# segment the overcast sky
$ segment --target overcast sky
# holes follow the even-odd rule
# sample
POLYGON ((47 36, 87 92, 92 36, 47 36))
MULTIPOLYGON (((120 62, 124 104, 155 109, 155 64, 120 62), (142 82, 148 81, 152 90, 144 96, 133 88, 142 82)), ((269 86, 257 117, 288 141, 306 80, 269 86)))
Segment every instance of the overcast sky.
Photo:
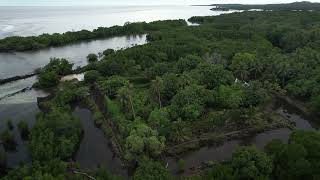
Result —
MULTIPOLYGON (((72 5, 159 5, 174 4, 181 5, 202 4, 225 3, 237 3, 250 4, 254 4, 279 3, 283 3, 292 2, 296 0, 0 0, 0 6, 9 5, 16 5, 20 6, 31 5, 31 6, 36 5, 51 5, 55 6, 72 5)), ((320 2, 320 0, 313 0, 313 2, 320 2)))

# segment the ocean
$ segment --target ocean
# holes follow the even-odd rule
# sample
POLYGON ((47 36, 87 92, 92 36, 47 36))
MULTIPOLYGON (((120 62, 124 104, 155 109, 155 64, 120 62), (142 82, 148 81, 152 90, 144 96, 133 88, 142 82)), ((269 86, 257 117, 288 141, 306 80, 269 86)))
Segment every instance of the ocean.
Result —
POLYGON ((98 27, 108 27, 116 25, 122 25, 127 22, 143 22, 141 21, 149 22, 158 20, 175 19, 187 19, 193 16, 197 16, 218 15, 224 12, 211 11, 209 6, 108 6, 96 7, 92 6, 86 7, 82 6, 66 7, 52 6, 48 7, 40 6, 36 7, 32 6, 26 6, 22 7, 18 6, 0 6, 0 38, 11 36, 24 36, 39 35, 45 33, 61 33, 69 31, 76 31, 84 29, 88 30, 92 30, 98 27))

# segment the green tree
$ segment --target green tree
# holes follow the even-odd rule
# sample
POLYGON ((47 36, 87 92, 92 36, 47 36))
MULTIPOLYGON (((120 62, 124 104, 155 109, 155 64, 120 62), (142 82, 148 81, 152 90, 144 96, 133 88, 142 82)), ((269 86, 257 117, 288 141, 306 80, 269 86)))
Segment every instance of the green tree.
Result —
POLYGON ((248 147, 244 148, 240 148, 235 151, 232 155, 231 163, 231 167, 232 167, 234 172, 237 177, 237 179, 269 179, 270 176, 272 172, 273 166, 271 159, 264 153, 259 151, 252 147, 248 147))
POLYGON ((135 180, 147 180, 145 179, 152 180, 167 180, 172 179, 172 178, 167 170, 161 163, 154 161, 150 159, 145 159, 140 162, 139 161, 138 167, 135 172, 133 178, 135 180))
POLYGON ((129 85, 129 81, 125 78, 120 76, 112 76, 107 79, 108 80, 100 81, 99 82, 99 87, 107 96, 111 98, 115 98, 118 92, 121 88, 129 85))
POLYGON ((107 56, 112 54, 116 52, 112 49, 106 49, 108 50, 104 50, 103 53, 104 56, 107 56))
POLYGON ((44 88, 48 88, 56 86, 59 82, 60 78, 59 77, 55 72, 51 71, 47 72, 40 73, 38 77, 39 81, 39 87, 44 88))
POLYGON ((249 80, 251 70, 254 69, 254 65, 256 60, 256 56, 254 54, 246 53, 236 53, 232 60, 232 65, 231 63, 230 67, 234 72, 237 78, 238 78, 245 81, 249 80))
POLYGON ((177 93, 173 98, 171 102, 170 108, 170 112, 171 116, 175 119, 181 118, 183 120, 188 120, 192 121, 195 120, 203 113, 207 98, 208 100, 211 94, 210 95, 211 92, 207 90, 202 86, 201 86, 191 85, 193 86, 189 86, 182 90, 177 93))
POLYGON ((20 134, 20 135, 23 140, 27 140, 30 132, 29 133, 29 128, 27 123, 25 122, 27 121, 21 121, 18 123, 18 127, 20 134))
POLYGON ((244 93, 241 86, 237 85, 227 86, 221 85, 218 90, 218 102, 220 105, 221 106, 225 108, 237 108, 243 103, 244 97, 244 93))
POLYGON ((215 65, 203 63, 198 66, 197 71, 199 74, 199 80, 200 84, 204 85, 206 88, 210 89, 214 89, 220 86, 221 85, 231 85, 234 81, 235 79, 230 71, 223 69, 225 68, 221 65, 215 65))
POLYGON ((157 132, 153 130, 145 124, 140 122, 135 122, 129 136, 126 139, 126 143, 125 145, 126 149, 126 153, 125 158, 130 161, 137 160, 138 160, 144 155, 148 155, 151 157, 156 157, 160 155, 164 149, 165 147, 165 143, 164 145, 165 140, 163 137, 159 136, 157 132))
POLYGON ((89 63, 93 63, 98 61, 98 56, 95 54, 89 54, 87 57, 88 64, 89 63))
POLYGON ((52 111, 45 115, 38 115, 37 120, 34 126, 31 131, 30 138, 28 143, 30 152, 32 159, 42 162, 48 161, 52 159, 67 159, 71 156, 80 140, 81 134, 81 130, 80 121, 72 116, 70 112, 57 108, 53 108, 52 111))
POLYGON ((136 120, 136 114, 135 109, 132 98, 132 86, 131 84, 127 84, 119 89, 117 93, 118 98, 122 106, 122 108, 126 110, 126 112, 132 111, 131 112, 134 120, 135 118, 136 120))
POLYGON ((179 159, 178 162, 178 168, 180 173, 184 172, 185 170, 185 161, 183 159, 179 159))
POLYGON ((86 72, 84 76, 84 78, 85 82, 89 83, 93 83, 97 81, 98 81, 99 77, 101 76, 99 72, 95 70, 91 70, 91 71, 86 72))
POLYGON ((7 127, 9 130, 13 130, 14 128, 12 121, 10 119, 8 120, 7 121, 7 127))
POLYGON ((1 140, 3 145, 5 149, 5 150, 10 151, 14 151, 16 148, 16 144, 15 139, 13 133, 8 130, 3 131, 0 135, 0 140, 1 140))
POLYGON ((0 149, 0 175, 4 173, 5 173, 7 166, 7 158, 6 153, 1 147, 0 149))
POLYGON ((156 79, 152 81, 151 88, 150 87, 151 91, 151 96, 154 97, 158 97, 156 98, 159 104, 159 107, 161 110, 162 106, 162 100, 161 96, 162 97, 161 93, 163 92, 164 86, 163 81, 160 77, 156 77, 156 79))
POLYGON ((158 131, 160 135, 162 135, 166 136, 170 131, 169 126, 170 126, 170 122, 168 110, 165 108, 161 108, 163 109, 154 109, 150 114, 148 119, 148 123, 152 128, 157 130, 158 131))
POLYGON ((202 61, 203 61, 200 57, 192 55, 187 55, 186 57, 182 58, 179 59, 176 64, 176 68, 178 73, 181 73, 185 71, 189 71, 196 68, 198 64, 202 61))

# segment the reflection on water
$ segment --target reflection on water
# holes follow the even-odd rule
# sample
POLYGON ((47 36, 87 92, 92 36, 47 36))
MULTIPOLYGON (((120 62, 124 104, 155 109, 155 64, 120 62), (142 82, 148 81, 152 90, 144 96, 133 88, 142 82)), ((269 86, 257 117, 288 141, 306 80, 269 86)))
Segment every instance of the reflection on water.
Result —
POLYGON ((15 35, 25 36, 34 35, 38 35, 44 33, 61 33, 69 31, 76 31, 84 29, 91 30, 98 27, 107 27, 117 25, 122 25, 127 22, 148 22, 157 20, 178 19, 187 19, 193 16, 199 16, 218 15, 224 13, 229 13, 226 11, 211 11, 209 6, 188 6, 184 5, 176 6, 172 5, 168 6, 112 6, 74 6, 62 7, 64 6, 56 7, 47 7, 43 6, 39 7, 0 7, 0 38, 15 35))
MULTIPOLYGON (((46 65, 50 57, 60 56, 59 57, 68 57, 75 65, 82 65, 86 64, 86 56, 90 53, 97 53, 109 48, 118 49, 129 47, 138 44, 144 44, 146 41, 146 35, 139 36, 117 37, 103 40, 99 40, 70 45, 69 46, 47 49, 34 52, 28 52, 12 54, 0 53, 0 79, 17 75, 28 73, 34 69, 46 65)), ((36 103, 38 97, 44 97, 49 94, 40 90, 36 90, 31 88, 36 81, 36 76, 34 76, 29 78, 8 83, 0 86, 0 132, 6 128, 7 119, 11 119, 15 125, 19 120, 25 120, 31 128, 35 120, 35 115, 39 110, 36 103)), ((86 142, 90 141, 89 145, 82 145, 85 149, 80 150, 79 152, 86 153, 84 150, 90 150, 87 153, 92 153, 92 156, 81 154, 79 160, 82 165, 94 166, 101 164, 110 168, 110 169, 115 168, 115 171, 121 171, 118 165, 117 167, 118 160, 111 161, 112 154, 107 145, 107 141, 99 140, 98 139, 103 137, 102 131, 97 131, 101 134, 94 134, 93 124, 91 114, 86 117, 92 121, 92 124, 84 124, 85 129, 89 128, 92 135, 84 138, 92 137, 86 142), (87 159, 92 157, 95 156, 91 162, 87 159), (88 147, 92 147, 96 150, 92 151, 88 147)), ((15 128, 14 131, 15 139, 17 143, 17 151, 13 152, 7 153, 9 167, 13 167, 19 164, 19 162, 29 162, 29 157, 27 152, 27 148, 20 138, 17 128, 15 128)), ((82 74, 65 77, 67 79, 75 77, 81 80, 83 79, 83 74, 82 74)), ((84 117, 87 115, 84 112, 84 117)))
MULTIPOLYGON (((191 168, 196 167, 200 167, 204 163, 210 161, 222 161, 229 160, 237 146, 250 145, 255 145, 258 149, 263 150, 264 146, 269 142, 274 139, 279 139, 284 143, 288 142, 289 137, 292 131, 286 128, 281 128, 260 133, 254 136, 245 138, 240 140, 234 140, 226 142, 222 145, 217 147, 204 147, 196 151, 186 154, 182 158, 185 162, 185 175, 191 172, 191 168)), ((295 122, 297 129, 310 130, 314 130, 315 126, 309 123, 312 121, 307 120, 300 112, 290 105, 280 101, 275 104, 274 110, 285 118, 292 122, 295 122)), ((177 174, 178 170, 177 160, 173 158, 167 158, 165 162, 168 162, 168 168, 172 173, 177 174)))
POLYGON ((77 107, 73 113, 77 117, 81 120, 81 122, 84 132, 84 136, 75 157, 76 162, 79 163, 80 167, 84 169, 91 169, 96 168, 99 166, 105 167, 111 172, 120 175, 127 176, 127 171, 122 168, 121 161, 119 158, 115 157, 109 145, 109 141, 104 134, 99 128, 95 127, 92 113, 88 109, 84 109, 77 107))
POLYGON ((25 144, 22 140, 20 136, 20 134, 17 127, 17 123, 22 120, 26 121, 30 129, 33 125, 35 121, 35 116, 37 112, 40 112, 38 108, 37 103, 33 102, 35 103, 13 104, 0 104, 0 132, 7 128, 6 123, 9 118, 13 123, 14 127, 13 132, 17 145, 16 150, 15 152, 7 152, 7 158, 8 166, 10 167, 14 167, 20 164, 20 162, 29 162, 30 160, 28 153, 27 148, 25 144))
POLYGON ((0 105, 5 104, 21 104, 28 103, 37 102, 37 97, 44 97, 48 95, 49 94, 41 90, 36 90, 30 87, 36 82, 36 76, 34 76, 29 78, 8 83, 0 86, 0 105))
POLYGON ((125 36, 110 38, 102 40, 96 40, 87 42, 83 42, 60 47, 50 48, 32 52, 1 53, 0 54, 0 79, 26 74, 46 65, 51 57, 63 58, 67 58, 70 62, 74 63, 74 67, 86 65, 87 63, 86 56, 91 53, 98 53, 110 48, 117 50, 130 47, 137 45, 146 44, 146 35, 140 35, 138 36, 125 36))
POLYGON ((314 130, 319 128, 319 124, 316 123, 314 117, 309 117, 302 112, 298 109, 292 105, 289 104, 281 100, 279 100, 275 105, 275 109, 277 113, 295 123, 297 128, 305 130, 314 130))

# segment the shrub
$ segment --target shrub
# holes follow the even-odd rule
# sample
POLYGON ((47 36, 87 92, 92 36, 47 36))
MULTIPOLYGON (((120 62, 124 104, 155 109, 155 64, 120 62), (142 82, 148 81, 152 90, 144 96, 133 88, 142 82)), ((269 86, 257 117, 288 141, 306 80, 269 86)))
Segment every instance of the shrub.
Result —
POLYGON ((8 120, 7 121, 7 127, 9 130, 13 130, 14 128, 12 121, 10 119, 8 120))
POLYGON ((18 123, 18 127, 20 134, 20 135, 23 140, 27 140, 30 132, 29 133, 28 125, 25 121, 21 121, 18 123))
POLYGON ((16 143, 14 139, 14 136, 10 131, 6 130, 5 131, 1 133, 0 138, 2 142, 4 147, 6 150, 11 151, 15 150, 16 146, 16 143))
POLYGON ((108 49, 104 51, 103 50, 103 55, 106 56, 107 56, 114 53, 115 51, 112 49, 108 49))
POLYGON ((178 169, 180 173, 184 172, 185 170, 185 161, 182 159, 181 158, 178 162, 178 169))
POLYGON ((89 54, 87 57, 88 64, 89 63, 93 63, 98 61, 98 56, 95 54, 89 54))
POLYGON ((4 173, 5 170, 7 166, 7 160, 6 153, 1 147, 0 150, 0 176, 3 172, 4 173))
POLYGON ((84 76, 84 78, 85 82, 90 83, 96 82, 99 77, 100 77, 100 73, 99 72, 95 70, 91 70, 91 71, 86 72, 84 76))
POLYGON ((103 125, 103 119, 104 121, 102 113, 98 112, 95 112, 94 115, 94 121, 96 126, 101 127, 102 123, 103 125))

